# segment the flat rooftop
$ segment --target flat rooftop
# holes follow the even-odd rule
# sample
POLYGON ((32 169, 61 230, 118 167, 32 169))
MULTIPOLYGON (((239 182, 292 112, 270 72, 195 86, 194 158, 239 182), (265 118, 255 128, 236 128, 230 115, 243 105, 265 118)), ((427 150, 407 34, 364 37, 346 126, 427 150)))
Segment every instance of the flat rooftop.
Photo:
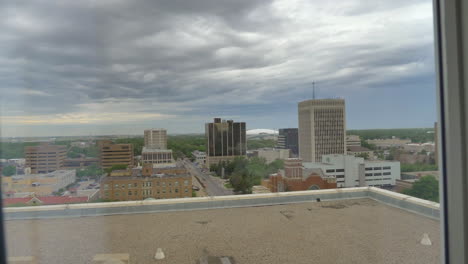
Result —
POLYGON ((142 152, 143 153, 167 153, 171 152, 172 154, 172 150, 170 149, 161 149, 153 148, 143 147, 142 152))
POLYGON ((91 263, 95 256, 101 254, 128 254, 130 259, 129 263, 205 263, 200 261, 208 256, 229 257, 235 263, 360 263, 440 263, 440 224, 438 220, 388 205, 370 198, 357 198, 318 202, 314 201, 286 204, 203 210, 177 211, 168 211, 153 213, 25 220, 11 220, 5 222, 8 251, 8 257, 35 257, 39 263, 91 263), (155 262, 154 257, 157 248, 162 248, 167 258, 155 262), (424 233, 428 234, 432 242, 432 246, 425 246, 419 243, 424 233))

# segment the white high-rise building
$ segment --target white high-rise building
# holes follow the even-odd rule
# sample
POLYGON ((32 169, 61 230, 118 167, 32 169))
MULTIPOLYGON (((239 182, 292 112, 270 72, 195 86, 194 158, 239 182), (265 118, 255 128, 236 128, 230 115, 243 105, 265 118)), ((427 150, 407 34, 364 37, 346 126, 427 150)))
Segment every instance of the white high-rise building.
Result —
POLYGON ((167 149, 167 133, 166 129, 149 129, 144 131, 144 145, 146 148, 153 149, 163 149, 163 150, 167 149))
POLYGON ((299 130, 299 157, 305 162, 320 162, 322 155, 333 154, 346 154, 346 139, 345 108, 345 103, 344 99, 314 99, 301 102, 298 104, 299 130))

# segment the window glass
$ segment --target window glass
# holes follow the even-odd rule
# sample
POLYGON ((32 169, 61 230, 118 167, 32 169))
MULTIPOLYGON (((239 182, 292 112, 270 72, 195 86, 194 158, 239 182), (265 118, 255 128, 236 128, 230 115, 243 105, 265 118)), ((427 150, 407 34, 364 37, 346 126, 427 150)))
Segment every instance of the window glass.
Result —
POLYGON ((75 1, 25 1, 3 0, 0 12, 0 162, 7 251, 11 264, 23 260, 29 263, 151 263, 150 258, 164 263, 436 263, 441 259, 440 198, 439 148, 435 81, 434 30, 432 0, 393 1, 242 0, 232 1, 202 0, 178 1, 163 0, 75 1))

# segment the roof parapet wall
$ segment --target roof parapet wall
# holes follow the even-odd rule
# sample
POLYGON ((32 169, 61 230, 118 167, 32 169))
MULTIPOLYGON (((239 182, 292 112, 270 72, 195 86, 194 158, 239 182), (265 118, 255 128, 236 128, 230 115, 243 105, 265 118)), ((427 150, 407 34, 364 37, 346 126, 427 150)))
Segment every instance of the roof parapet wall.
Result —
POLYGON ((4 208, 4 216, 6 220, 33 219, 63 218, 110 215, 146 213, 152 213, 174 211, 184 211, 214 209, 289 204, 293 203, 314 202, 318 199, 322 201, 350 199, 369 198, 391 206, 415 213, 434 219, 439 219, 440 213, 440 207, 438 203, 428 201, 393 192, 373 187, 358 187, 354 188, 317 190, 290 192, 270 193, 208 197, 188 198, 153 200, 98 203, 71 204, 65 205, 38 206, 11 208, 4 208))

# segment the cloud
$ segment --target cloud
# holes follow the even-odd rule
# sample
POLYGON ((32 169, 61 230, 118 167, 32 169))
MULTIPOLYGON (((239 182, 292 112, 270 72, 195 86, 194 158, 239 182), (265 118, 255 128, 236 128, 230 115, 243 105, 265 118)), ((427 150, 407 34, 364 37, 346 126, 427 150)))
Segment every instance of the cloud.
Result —
MULTIPOLYGON (((129 119, 133 116, 147 116, 138 120, 142 122, 159 117, 173 117, 174 121, 185 122, 179 117, 190 115, 204 116, 208 121, 217 112, 246 119, 250 115, 265 116, 274 111, 285 111, 285 107, 294 108, 295 103, 311 96, 311 82, 317 82, 318 95, 349 97, 353 101, 357 93, 371 93, 390 90, 397 86, 421 93, 423 88, 431 85, 434 70, 433 59, 432 7, 430 1, 421 0, 369 1, 243 0, 236 1, 218 0, 96 1, 12 1, 4 3, 0 12, 0 110, 6 127, 14 120, 46 126, 52 122, 63 124, 104 122, 118 113, 129 119)), ((394 113, 393 122, 398 123, 398 113, 394 113)))

